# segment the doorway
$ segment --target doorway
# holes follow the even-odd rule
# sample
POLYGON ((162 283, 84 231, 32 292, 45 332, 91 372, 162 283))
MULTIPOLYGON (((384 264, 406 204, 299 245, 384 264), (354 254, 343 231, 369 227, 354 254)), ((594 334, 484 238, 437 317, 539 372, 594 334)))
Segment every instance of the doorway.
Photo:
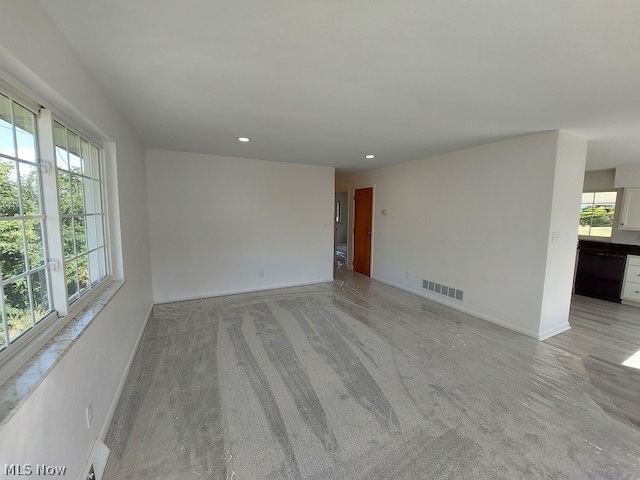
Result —
POLYGON ((373 187, 368 187, 355 190, 354 201, 354 227, 353 270, 369 277, 371 273, 371 261, 373 226, 373 220, 372 216, 373 210, 373 187))
POLYGON ((348 192, 343 192, 335 194, 335 225, 334 248, 334 265, 339 268, 346 268, 347 264, 347 246, 348 224, 348 192))

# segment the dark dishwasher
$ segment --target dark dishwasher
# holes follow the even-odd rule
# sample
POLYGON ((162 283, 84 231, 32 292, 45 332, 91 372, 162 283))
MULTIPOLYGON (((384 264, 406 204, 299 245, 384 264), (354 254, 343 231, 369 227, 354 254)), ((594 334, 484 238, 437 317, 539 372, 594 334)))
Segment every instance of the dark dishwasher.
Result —
POLYGON ((621 292, 625 268, 626 258, 624 254, 600 252, 580 249, 575 284, 575 294, 588 296, 620 303, 621 292))

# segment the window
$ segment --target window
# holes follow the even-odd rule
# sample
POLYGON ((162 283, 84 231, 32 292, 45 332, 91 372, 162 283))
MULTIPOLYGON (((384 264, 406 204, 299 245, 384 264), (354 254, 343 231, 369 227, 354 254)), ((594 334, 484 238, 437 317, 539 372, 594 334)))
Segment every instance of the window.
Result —
POLYGON ((41 334, 51 322, 69 313, 71 305, 82 307, 80 300, 108 276, 108 248, 103 193, 102 150, 99 144, 52 117, 51 112, 34 107, 17 96, 0 89, 0 365, 26 345, 43 338, 41 334), (55 158, 53 166, 40 159, 55 158), (62 268, 50 268, 55 264, 62 268))
POLYGON ((61 217, 67 292, 70 304, 75 301, 106 276, 106 248, 104 226, 104 214, 102 202, 102 189, 100 161, 100 149, 95 145, 55 120, 54 125, 54 136, 56 167, 58 179, 59 204, 61 217))
POLYGON ((4 95, 0 94, 0 267, 1 271, 0 302, 2 317, 0 324, 0 350, 4 350, 26 332, 31 329, 51 312, 49 271, 46 265, 46 250, 40 169, 37 160, 38 156, 35 114, 4 95))
POLYGON ((605 237, 610 238, 612 234, 613 222, 617 192, 613 191, 607 192, 590 192, 582 194, 581 211, 579 225, 579 236, 605 237))

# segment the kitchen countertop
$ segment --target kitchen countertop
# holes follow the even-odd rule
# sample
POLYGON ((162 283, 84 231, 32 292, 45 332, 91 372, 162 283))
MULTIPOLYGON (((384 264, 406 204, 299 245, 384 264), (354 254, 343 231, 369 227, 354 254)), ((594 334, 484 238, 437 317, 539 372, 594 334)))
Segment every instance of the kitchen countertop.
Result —
POLYGON ((597 251, 607 253, 630 255, 640 255, 640 246, 635 245, 619 244, 607 242, 584 240, 579 240, 578 247, 581 250, 586 250, 597 251))

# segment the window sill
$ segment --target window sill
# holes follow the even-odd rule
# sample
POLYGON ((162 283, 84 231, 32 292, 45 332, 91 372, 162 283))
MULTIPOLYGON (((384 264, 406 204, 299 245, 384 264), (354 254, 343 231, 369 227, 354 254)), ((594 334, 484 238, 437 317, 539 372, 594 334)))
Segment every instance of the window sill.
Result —
POLYGON ((78 313, 50 340, 13 375, 0 387, 0 429, 8 422, 18 408, 30 395, 68 351, 76 341, 116 294, 124 284, 125 280, 113 280, 102 290, 92 302, 87 305, 78 313))

